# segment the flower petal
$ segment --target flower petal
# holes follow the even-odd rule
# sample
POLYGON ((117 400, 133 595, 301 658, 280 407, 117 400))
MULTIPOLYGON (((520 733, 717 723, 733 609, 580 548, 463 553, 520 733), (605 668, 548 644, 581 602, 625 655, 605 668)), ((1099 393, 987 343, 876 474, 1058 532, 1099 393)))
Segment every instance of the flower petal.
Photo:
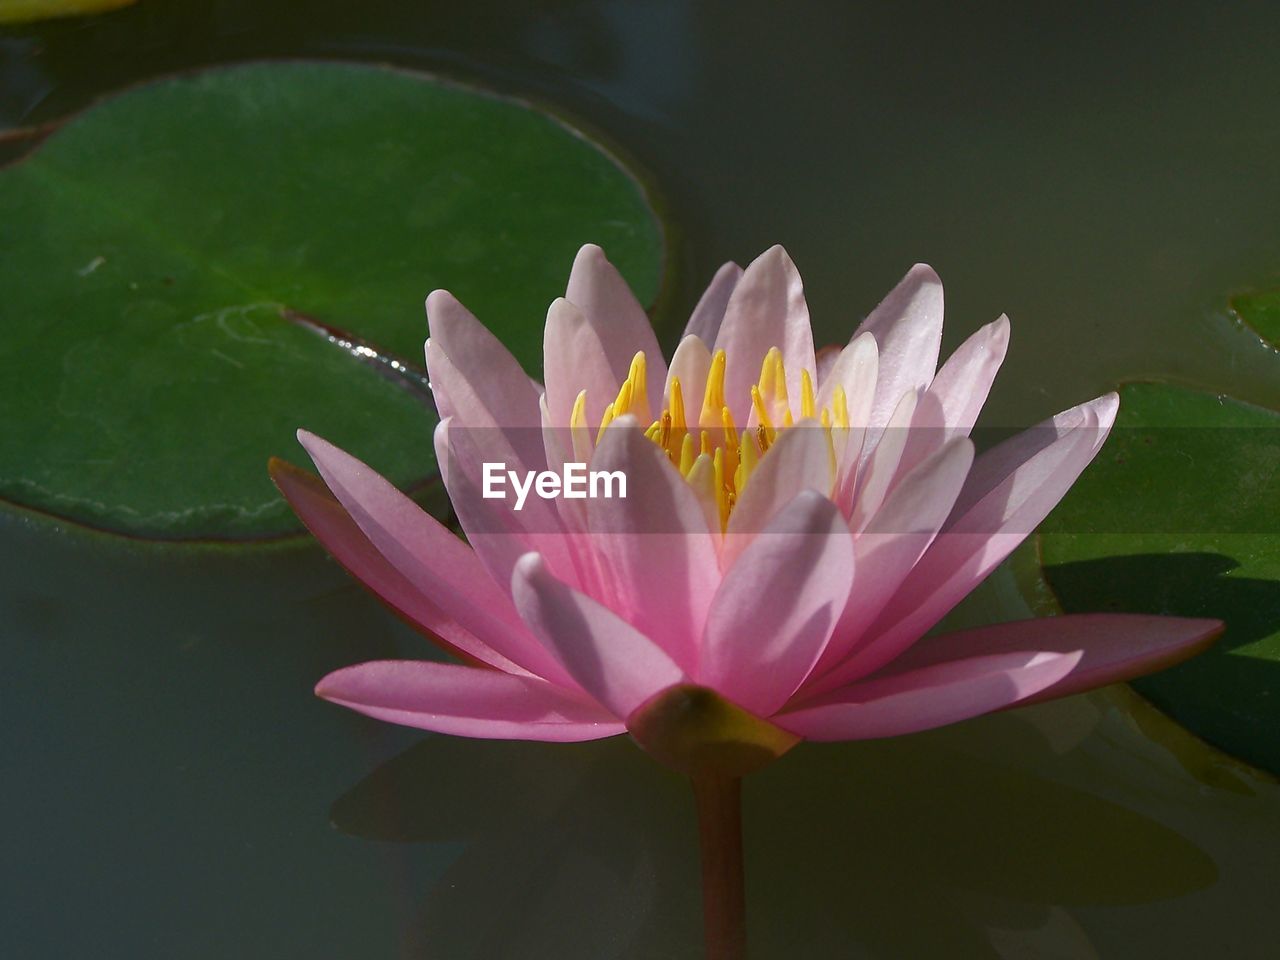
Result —
POLYGON ((673 355, 663 396, 665 406, 669 408, 671 401, 671 383, 674 378, 680 378, 682 401, 685 407, 687 420, 691 425, 697 423, 712 357, 706 343, 698 337, 690 335, 682 339, 673 355))
POLYGON ((537 678, 513 676, 496 671, 428 661, 375 661, 338 670, 323 678, 315 689, 318 696, 380 720, 452 735, 481 738, 569 742, 597 739, 623 732, 624 726, 598 705, 537 678))
POLYGON ((364 534, 390 564, 450 618, 508 659, 538 676, 573 687, 563 669, 528 632, 507 594, 492 581, 474 551, 367 465, 315 435, 300 430, 298 438, 315 463, 323 479, 364 534))
POLYGON ((1132 614, 1080 614, 1002 623, 923 639, 892 664, 895 671, 900 667, 914 669, 973 656, 999 654, 1028 649, 1061 653, 1083 651, 1083 657, 1070 673, 1028 699, 1029 703, 1066 696, 1167 668, 1206 650, 1224 630, 1222 621, 1132 614))
POLYGON ((446 418, 437 425, 435 435, 437 462, 448 465, 442 471, 451 504, 468 541, 495 584, 509 584, 514 561, 529 551, 542 552, 558 575, 577 584, 579 567, 573 554, 575 543, 568 534, 559 505, 561 499, 545 500, 530 487, 522 504, 506 471, 519 468, 500 430, 491 429, 467 429, 446 418), (502 482, 495 480, 493 492, 501 496, 485 497, 485 473, 487 464, 494 464, 502 482))
POLYGON ((596 327, 591 325, 581 308, 561 297, 553 302, 548 311, 544 333, 544 367, 545 395, 552 424, 557 427, 568 427, 575 402, 579 393, 586 389, 586 419, 592 430, 598 425, 604 408, 614 399, 626 373, 620 378, 615 375, 596 327))
POLYGON ((589 529, 602 577, 602 592, 595 597, 661 646, 687 670, 693 670, 709 604, 721 578, 715 540, 695 492, 666 458, 662 450, 642 434, 631 417, 624 417, 607 427, 590 465, 592 471, 621 471, 627 480, 626 497, 596 497, 586 500, 589 529))
POLYGON ((721 266, 704 292, 692 312, 682 337, 693 335, 698 337, 707 345, 715 342, 731 295, 743 274, 743 270, 737 263, 730 261, 721 266))
POLYGON ((1007 316, 1003 316, 981 328, 968 338, 946 361, 933 379, 928 392, 941 402, 945 422, 951 435, 968 435, 972 428, 989 394, 990 388, 1006 354, 1009 341, 1010 325, 1007 316))
MULTIPOLYGON (((533 393, 529 379, 521 374, 521 387, 528 388, 529 398, 522 389, 491 389, 486 379, 471 379, 463 375, 436 340, 427 340, 425 353, 434 399, 441 418, 454 420, 455 428, 484 436, 486 445, 495 450, 495 459, 517 470, 543 470, 547 467, 541 433, 539 397, 533 393), (508 403, 531 403, 535 417, 531 422, 526 409, 508 409, 508 403)), ((500 382, 499 376, 491 374, 493 386, 500 382)))
POLYGON ((1036 450, 1029 458, 970 505, 963 502, 970 489, 976 464, 947 524, 868 631, 865 651, 827 675, 816 685, 820 690, 851 681, 897 658, 989 574, 1048 514, 1099 450, 1113 421, 1118 399, 1112 394, 1083 407, 1079 424, 1048 445, 1018 446, 1018 450, 1036 450))
POLYGON ((390 563, 374 546, 319 478, 286 462, 273 459, 269 467, 272 478, 299 517, 332 556, 362 584, 417 629, 436 638, 443 648, 465 660, 486 665, 511 673, 524 673, 523 669, 495 651, 449 617, 390 563))
POLYGON ((698 679, 749 711, 767 717, 785 703, 806 676, 826 643, 848 597, 854 574, 853 540, 842 515, 832 502, 817 492, 806 491, 794 498, 750 544, 727 573, 710 609, 698 679))
POLYGON ((813 420, 805 420, 780 433, 751 475, 731 514, 721 548, 721 569, 729 570, 738 556, 757 534, 768 526, 774 516, 804 490, 813 490, 827 497, 831 493, 833 482, 830 450, 825 430, 813 420))
POLYGON ((554 577, 537 554, 528 554, 516 564, 512 586, 514 599, 523 619, 580 685, 618 718, 625 718, 638 706, 667 687, 688 679, 674 661, 655 643, 598 602, 574 590, 554 577))
POLYGON ((786 387, 793 404, 797 404, 801 394, 801 371, 806 369, 812 379, 817 376, 810 320, 800 276, 793 262, 781 246, 774 246, 759 256, 747 268, 731 294, 715 344, 715 350, 725 349, 727 355, 725 397, 737 423, 747 424, 751 407, 750 389, 758 380, 764 358, 770 348, 779 347, 786 370, 786 387))
MULTIPOLYGON (((538 428, 540 419, 538 405, 539 394, 529 377, 507 348, 455 298, 445 290, 435 290, 425 300, 430 337, 428 344, 434 344, 451 362, 446 389, 455 406, 454 410, 439 409, 442 417, 461 415, 460 422, 473 423, 467 409, 474 403, 486 411, 485 419, 506 428, 538 428)), ((432 369, 428 352, 428 369, 434 382, 439 378, 432 369)))
POLYGON ((931 665, 869 679, 837 690, 817 700, 805 702, 772 718, 778 726, 809 739, 823 741, 866 739, 896 736, 946 725, 1006 707, 1030 697, 1060 681, 1079 661, 1081 652, 1053 653, 1022 651, 981 656, 931 665))
POLYGON ((600 246, 586 243, 579 251, 574 262, 564 297, 580 309, 595 332, 611 370, 616 389, 627 378, 634 355, 642 350, 646 357, 646 388, 648 397, 657 397, 666 377, 666 366, 649 318, 622 276, 608 260, 600 246))
POLYGON ((943 289, 936 273, 926 265, 917 263, 860 325, 855 335, 870 331, 877 341, 879 357, 877 385, 871 418, 873 439, 878 433, 876 427, 884 425, 905 392, 927 387, 935 374, 940 349, 943 315, 943 289))
POLYGON ((910 573, 948 517, 973 460, 973 443, 966 437, 956 437, 897 485, 882 507, 854 539, 854 561, 856 573, 849 600, 827 646, 813 672, 815 679, 844 661, 910 573))

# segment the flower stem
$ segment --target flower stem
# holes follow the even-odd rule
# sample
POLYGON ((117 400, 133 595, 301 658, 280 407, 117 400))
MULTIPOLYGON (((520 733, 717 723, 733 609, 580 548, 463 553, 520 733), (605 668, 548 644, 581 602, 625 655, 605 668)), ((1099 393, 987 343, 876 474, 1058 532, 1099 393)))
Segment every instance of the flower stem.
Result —
POLYGON ((746 955, 745 902, 741 816, 741 779, 712 774, 700 774, 692 778, 699 825, 706 960, 744 960, 746 955))

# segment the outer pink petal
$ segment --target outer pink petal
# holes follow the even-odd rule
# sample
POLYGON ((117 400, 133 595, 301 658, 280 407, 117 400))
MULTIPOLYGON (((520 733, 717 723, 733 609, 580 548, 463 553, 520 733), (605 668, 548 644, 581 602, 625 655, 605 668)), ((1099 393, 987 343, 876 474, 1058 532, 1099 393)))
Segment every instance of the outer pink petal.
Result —
POLYGON ((744 270, 737 264, 731 261, 721 266, 704 292, 694 309, 685 328, 683 336, 697 336, 706 344, 715 343, 731 294, 742 276, 744 270))
POLYGON ((573 686, 561 667, 529 633, 515 611, 508 594, 491 580, 474 551, 365 464, 316 436, 300 430, 299 439, 315 463, 327 485, 379 552, 416 588, 428 596, 443 613, 505 657, 541 677, 573 686))
POLYGON ((839 667, 815 684, 816 689, 828 689, 869 673, 897 658, 978 584, 1040 523, 1097 453, 1113 421, 1118 400, 1113 393, 1086 407, 1081 425, 1038 451, 973 504, 964 505, 968 481, 951 519, 867 633, 867 641, 857 660, 839 667))
MULTIPOLYGON (((538 390, 508 349, 455 298, 445 290, 436 290, 427 297, 426 304, 430 341, 451 361, 452 369, 446 373, 451 382, 445 387, 455 403, 475 404, 485 409, 488 419, 505 428, 532 428, 535 432, 539 424, 538 390)), ((462 414, 461 422, 472 422, 465 409, 440 409, 441 417, 462 414)), ((428 352, 428 368, 434 382, 438 378, 432 369, 428 352)))
POLYGON ((590 323, 582 309, 562 297, 550 305, 544 330, 544 369, 545 393, 552 424, 557 427, 568 427, 575 400, 581 390, 587 390, 586 414, 588 423, 595 428, 605 407, 614 400, 626 373, 620 378, 615 375, 597 328, 590 323))
POLYGON ((437 461, 448 465, 442 472, 451 503, 469 543, 496 584, 509 584, 514 561, 531 550, 542 553, 560 576, 577 583, 579 566, 573 553, 574 543, 568 535, 556 500, 547 500, 530 491, 520 510, 516 510, 517 496, 510 481, 501 484, 502 497, 484 497, 484 463, 496 463, 518 469, 500 432, 492 429, 468 429, 459 427, 451 418, 438 423, 435 433, 437 461))
POLYGON ((586 501, 589 529, 602 576, 602 586, 597 598, 638 630, 654 639, 686 670, 693 670, 708 608, 720 578, 716 542, 696 495, 657 445, 646 439, 631 417, 624 417, 607 427, 589 467, 594 471, 622 471, 628 480, 626 498, 595 497, 586 501))
POLYGON ((1118 407, 1118 395, 1111 393, 1066 410, 1014 436, 981 454, 977 459, 956 506, 956 518, 963 515, 1023 466, 1047 448, 1065 438, 1097 431, 1096 446, 1100 447, 1115 418, 1118 407))
POLYGON ((807 739, 828 741, 881 738, 902 735, 953 723, 1018 703, 1061 681, 1080 659, 1080 651, 1059 654, 1028 651, 989 655, 941 663, 870 679, 840 689, 820 699, 808 701, 772 718, 777 725, 807 739))
POLYGON ((981 328, 967 339, 945 362, 929 386, 929 393, 941 402, 946 425, 953 434, 968 435, 972 428, 989 394, 990 388, 1007 352, 1010 328, 1007 316, 1003 316, 981 328))
POLYGON ((518 470, 544 470, 547 466, 541 437, 539 399, 535 394, 530 401, 524 392, 533 393, 527 377, 512 391, 496 387, 502 380, 490 373, 491 380, 467 378, 433 338, 426 343, 426 359, 436 405, 442 419, 453 419, 456 428, 484 437, 484 443, 495 450, 495 460, 518 470), (529 423, 528 410, 508 408, 506 404, 531 402, 535 420, 529 423))
POLYGON ((496 671, 425 661, 375 661, 338 670, 322 679, 316 688, 316 695, 377 719, 452 735, 481 738, 553 741, 585 741, 622 733, 624 726, 596 703, 535 678, 514 676, 496 671))
POLYGON ((765 717, 783 705, 812 668, 846 602, 854 574, 853 541, 842 515, 830 499, 808 490, 795 498, 749 545, 726 575, 713 603, 704 637, 699 680, 743 707, 765 717))
POLYGON ((1061 653, 1083 650, 1083 656, 1071 672, 1060 680, 1027 699, 1032 702, 1066 696, 1167 668, 1209 647, 1225 627, 1219 620, 1125 614, 1083 614, 1010 622, 923 639, 892 664, 893 669, 915 669, 973 656, 999 654, 1028 649, 1061 653))
POLYGON ((512 673, 524 673, 522 669, 481 641, 449 617, 382 555, 318 478, 293 466, 272 463, 272 476, 289 503, 310 531, 342 566, 404 618, 419 629, 438 638, 445 647, 464 658, 512 673))
POLYGON ((642 350, 646 357, 646 388, 648 397, 657 398, 666 378, 665 362, 647 315, 628 285, 598 246, 589 243, 580 249, 575 259, 564 297, 579 308, 595 331, 611 369, 616 388, 626 379, 634 355, 642 350))
POLYGON ((796 406, 801 395, 801 369, 807 369, 811 378, 817 375, 809 314, 799 273, 782 246, 774 246, 759 256, 748 267, 732 292, 715 344, 716 350, 725 349, 727 356, 725 395, 736 422, 743 424, 748 422, 751 405, 750 389, 759 379, 764 358, 770 348, 779 347, 786 369, 788 395, 796 406))
POLYGON ((816 678, 845 660, 867 628, 872 624, 934 539, 949 515, 973 460, 973 444, 967 438, 959 437, 952 440, 899 484, 882 507, 854 539, 855 578, 847 605, 829 643, 813 673, 816 678))
POLYGON ((943 290, 936 273, 927 265, 916 264, 859 327, 857 333, 870 332, 876 339, 879 349, 879 362, 876 394, 871 417, 873 440, 906 391, 927 387, 935 374, 940 347, 943 316, 943 290))
POLYGON ((805 420, 778 434, 777 439, 756 467, 731 514, 721 550, 721 568, 728 570, 757 533, 766 528, 777 513, 803 491, 812 490, 829 497, 833 484, 831 457, 824 429, 814 420, 805 420))
POLYGON ((537 554, 529 554, 518 563, 513 577, 513 596, 523 619, 581 686, 618 718, 625 719, 634 709, 670 685, 688 681, 685 674, 661 647, 596 601, 572 589, 553 577, 537 554))

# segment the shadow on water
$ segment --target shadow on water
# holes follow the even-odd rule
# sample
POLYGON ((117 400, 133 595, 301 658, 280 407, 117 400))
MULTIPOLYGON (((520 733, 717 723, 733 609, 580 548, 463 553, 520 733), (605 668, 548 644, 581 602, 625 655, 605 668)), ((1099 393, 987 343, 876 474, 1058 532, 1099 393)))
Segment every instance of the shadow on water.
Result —
MULTIPOLYGON (((1043 574, 1067 612, 1108 611, 1219 618, 1227 624, 1227 631, 1212 649, 1186 663, 1133 684, 1136 689, 1163 710, 1189 721, 1201 736, 1234 754, 1273 771, 1280 768, 1280 666, 1280 604, 1280 581, 1238 575, 1244 564, 1229 555, 1208 552, 1170 553, 1098 558, 1047 566, 1043 574)), ((1252 539, 1242 536, 1236 539, 1243 551, 1250 548, 1252 539)))
MULTIPOLYGON (((928 735, 887 742, 802 748, 746 783, 746 820, 751 932, 757 957, 900 957, 997 958, 1010 942, 1040 935, 1039 947, 1070 951, 1090 940, 1069 911, 1080 906, 1148 904, 1206 888, 1218 878, 1214 862, 1192 842, 1144 815, 1068 786, 959 752, 943 738, 928 735)), ((668 958, 700 956, 695 826, 685 783, 657 767, 624 738, 576 746, 466 742, 433 736, 381 767, 333 804, 332 817, 339 830, 373 841, 443 845, 459 852, 449 872, 415 895, 423 898, 408 954, 420 958, 668 958)))

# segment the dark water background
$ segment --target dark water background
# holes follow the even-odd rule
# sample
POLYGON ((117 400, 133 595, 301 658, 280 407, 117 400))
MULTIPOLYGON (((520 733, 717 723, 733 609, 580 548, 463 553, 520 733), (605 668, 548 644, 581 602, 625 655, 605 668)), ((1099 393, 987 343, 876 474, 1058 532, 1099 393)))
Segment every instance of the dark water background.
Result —
MULTIPOLYGON (((1160 375, 1280 406, 1280 360, 1227 318, 1226 295, 1280 282, 1280 6, 1153 5, 650 3, 144 2, 122 14, 0 32, 0 125, 25 126, 60 116, 115 88, 175 69, 264 55, 342 57, 421 67, 550 104, 618 145, 658 187, 677 248, 671 294, 659 320, 670 333, 716 265, 782 241, 802 268, 820 340, 840 340, 914 260, 932 262, 948 285, 948 347, 1003 310, 1015 321, 1012 350, 985 423, 1026 424, 1130 377, 1160 375)), ((328 669, 370 657, 421 655, 423 646, 312 550, 272 550, 249 557, 152 555, 6 525, 0 555, 0 824, 0 956, 20 958, 696 958, 699 925, 692 811, 682 786, 623 740, 572 747, 455 742, 381 725, 314 700, 309 688, 328 669)), ((1271 781, 1208 750, 1121 689, 889 743, 803 748, 747 784, 751 935, 759 958, 1267 958, 1280 936, 1272 883, 1280 865, 1280 792, 1271 781)), ((1025 592, 1004 570, 953 622, 1026 615, 1025 592)))

